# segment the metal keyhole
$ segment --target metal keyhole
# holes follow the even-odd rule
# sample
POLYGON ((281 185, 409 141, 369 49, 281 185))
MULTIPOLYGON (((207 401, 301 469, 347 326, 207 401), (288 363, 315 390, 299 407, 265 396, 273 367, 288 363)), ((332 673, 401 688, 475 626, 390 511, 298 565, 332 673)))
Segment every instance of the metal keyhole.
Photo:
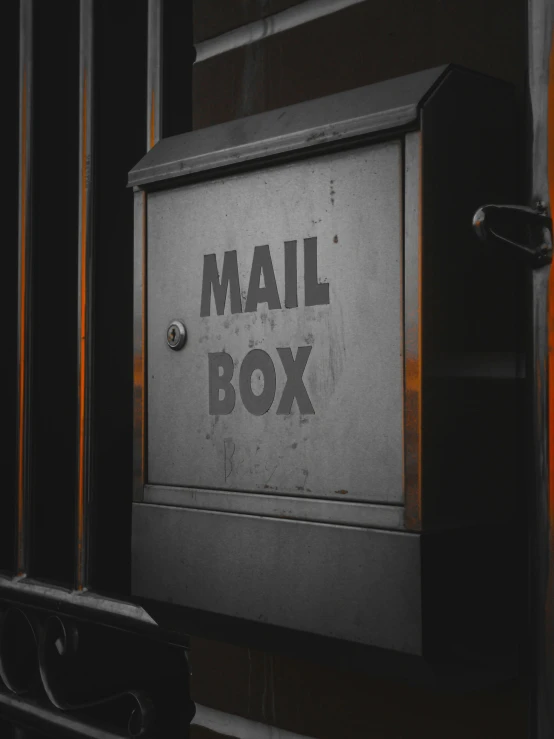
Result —
POLYGON ((171 349, 176 351, 181 349, 184 345, 186 340, 186 330, 182 322, 175 320, 172 321, 167 330, 166 337, 168 345, 171 349))

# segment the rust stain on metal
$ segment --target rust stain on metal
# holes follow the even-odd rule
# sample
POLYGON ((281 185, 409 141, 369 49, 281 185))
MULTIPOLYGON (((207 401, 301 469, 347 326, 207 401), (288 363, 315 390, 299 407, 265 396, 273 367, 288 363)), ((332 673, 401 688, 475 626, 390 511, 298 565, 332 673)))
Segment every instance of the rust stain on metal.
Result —
POLYGON ((321 131, 317 132, 317 131, 309 135, 306 139, 307 143, 324 138, 326 136, 326 132, 325 131, 321 131))
POLYGON ((405 498, 405 521, 407 528, 417 531, 422 529, 422 502, 421 498, 422 486, 422 353, 422 291, 423 271, 422 266, 423 244, 422 212, 423 208, 422 176, 421 174, 423 157, 422 144, 420 139, 420 159, 418 241, 418 279, 417 306, 410 306, 406 316, 405 327, 405 386, 404 423, 405 445, 404 474, 405 498))
POLYGON ((346 490, 336 490, 335 493, 341 495, 347 495, 348 493, 348 491, 346 490))
POLYGON ((18 544, 17 567, 18 575, 24 575, 24 429, 25 385, 25 363, 26 359, 25 346, 26 335, 25 331, 26 311, 26 232, 27 203, 26 199, 27 179, 27 67, 23 66, 21 129, 21 218, 20 231, 21 235, 20 258, 21 267, 20 282, 20 324, 19 347, 20 356, 19 363, 19 394, 18 485, 18 544))
POLYGON ((418 530, 421 526, 421 486, 420 482, 421 448, 420 438, 421 430, 421 378, 420 363, 418 358, 407 358, 405 364, 405 436, 406 440, 405 449, 405 468, 406 510, 408 527, 418 530))
POLYGON ((135 488, 142 487, 145 481, 146 425, 144 400, 145 392, 145 366, 144 359, 145 355, 146 287, 146 193, 142 191, 141 256, 141 277, 142 283, 141 306, 141 330, 140 339, 135 349, 133 361, 134 387, 134 421, 140 445, 138 452, 138 469, 135 468, 135 488))

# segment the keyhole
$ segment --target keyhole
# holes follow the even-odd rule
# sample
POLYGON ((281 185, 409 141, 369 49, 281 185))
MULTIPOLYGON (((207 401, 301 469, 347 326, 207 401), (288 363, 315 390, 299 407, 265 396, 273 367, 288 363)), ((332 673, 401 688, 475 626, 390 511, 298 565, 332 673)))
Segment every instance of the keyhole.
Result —
POLYGON ((179 321, 172 321, 167 329, 166 336, 166 340, 168 345, 171 349, 176 351, 181 349, 184 346, 186 338, 186 330, 183 324, 179 321))

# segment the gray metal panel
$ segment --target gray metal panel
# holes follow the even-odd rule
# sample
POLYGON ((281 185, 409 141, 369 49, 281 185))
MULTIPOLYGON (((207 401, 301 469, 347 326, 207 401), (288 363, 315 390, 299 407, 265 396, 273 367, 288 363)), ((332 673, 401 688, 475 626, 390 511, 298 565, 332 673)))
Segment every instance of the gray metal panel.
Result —
POLYGON ((140 186, 229 165, 234 165, 259 158, 298 150, 312 146, 417 123, 419 104, 448 67, 442 66, 322 98, 271 111, 200 130, 161 140, 129 173, 129 185, 140 186))
POLYGON ((381 505, 330 500, 323 501, 318 499, 238 492, 234 491, 145 485, 143 502, 152 504, 165 505, 224 512, 319 522, 333 522, 338 524, 395 530, 404 530, 404 507, 396 505, 381 505))
POLYGON ((155 484, 288 493, 292 495, 390 503, 403 502, 403 428, 402 256, 402 154, 399 140, 318 158, 317 163, 304 161, 148 195, 147 241, 148 445, 148 482, 155 484), (255 246, 268 244, 282 307, 270 310, 261 302, 256 312, 230 312, 233 303, 227 299, 223 315, 216 315, 212 296, 211 315, 200 317, 204 258, 215 253, 220 271, 225 253, 236 253, 243 307, 255 246), (257 416, 247 410, 238 378, 243 359, 254 348, 276 368, 275 400, 267 412, 257 416), (209 415, 209 355, 228 354, 236 396, 232 412, 209 415), (314 410, 312 414, 294 400, 290 409, 279 411, 287 376, 279 349, 290 348, 297 359, 301 347, 310 352, 302 379, 314 410), (304 238, 317 239, 319 290, 329 285, 329 304, 305 306, 304 238), (298 307, 285 308, 284 242, 297 239, 298 307), (166 345, 166 330, 173 319, 183 320, 189 335, 184 349, 175 353, 166 345))
POLYGON ((195 608, 414 654, 422 654, 422 635, 420 535, 200 511, 134 503, 133 508, 133 540, 132 591, 135 595, 195 608))

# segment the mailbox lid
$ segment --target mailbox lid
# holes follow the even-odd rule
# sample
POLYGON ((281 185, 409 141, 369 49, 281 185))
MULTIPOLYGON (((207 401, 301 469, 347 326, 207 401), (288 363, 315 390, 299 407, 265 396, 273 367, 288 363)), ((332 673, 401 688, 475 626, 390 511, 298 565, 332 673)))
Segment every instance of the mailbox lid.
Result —
POLYGON ((198 176, 215 169, 245 165, 249 162, 306 150, 316 150, 324 146, 340 144, 348 140, 411 127, 418 128, 420 107, 453 65, 444 65, 438 67, 270 111, 160 140, 135 166, 129 173, 128 184, 140 188, 165 186, 172 180, 190 176, 198 176))
POLYGON ((403 502, 402 170, 402 140, 394 140, 353 150, 148 194, 147 208, 148 482, 158 485, 235 490, 390 503, 403 502), (237 264, 237 281, 230 280, 224 304, 217 305, 209 274, 215 265, 222 280, 225 259, 237 264), (182 351, 172 351, 166 343, 166 331, 173 318, 184 321, 188 341, 182 351), (264 398, 271 380, 275 385, 264 406, 256 408, 256 398, 264 398), (308 261, 317 255, 317 275, 308 261), (240 290, 240 300, 233 303, 232 290, 240 290), (250 373, 248 362, 262 364, 250 373))

